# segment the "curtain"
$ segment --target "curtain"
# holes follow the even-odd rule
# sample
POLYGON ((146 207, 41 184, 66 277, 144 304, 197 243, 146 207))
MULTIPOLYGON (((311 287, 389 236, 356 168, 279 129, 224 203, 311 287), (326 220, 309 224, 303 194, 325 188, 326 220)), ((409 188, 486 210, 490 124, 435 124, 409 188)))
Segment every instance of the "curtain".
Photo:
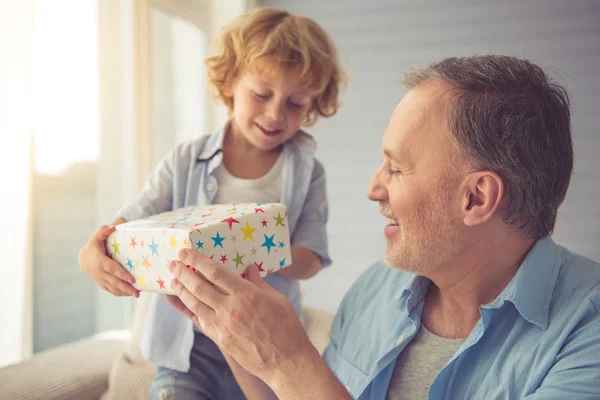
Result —
POLYGON ((32 68, 34 0, 0 0, 0 366, 16 362, 30 355, 32 350, 32 324, 31 229, 31 151, 31 74, 32 68))

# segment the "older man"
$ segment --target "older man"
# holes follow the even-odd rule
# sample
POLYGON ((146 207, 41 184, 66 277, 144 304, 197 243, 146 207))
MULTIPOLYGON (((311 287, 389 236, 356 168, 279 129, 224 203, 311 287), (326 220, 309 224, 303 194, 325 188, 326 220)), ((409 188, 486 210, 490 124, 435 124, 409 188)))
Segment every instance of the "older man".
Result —
MULTIPOLYGON (((554 227, 558 208, 567 192, 573 165, 573 155, 568 97, 564 89, 553 83, 539 67, 527 61, 501 55, 449 59, 407 73, 404 80, 409 90, 395 110, 383 138, 383 163, 375 173, 368 188, 368 198, 380 203, 382 215, 387 218, 385 262, 373 265, 357 281, 345 298, 333 324, 330 343, 322 359, 311 345, 287 300, 266 285, 252 268, 247 282, 193 251, 181 253, 183 262, 192 264, 204 274, 204 280, 177 263, 172 266, 179 297, 171 302, 196 322, 231 358, 264 381, 280 399, 413 399, 417 398, 446 399, 600 399, 600 266, 557 245, 549 237, 554 227)), ((257 394, 256 384, 241 383, 250 398, 257 394)))

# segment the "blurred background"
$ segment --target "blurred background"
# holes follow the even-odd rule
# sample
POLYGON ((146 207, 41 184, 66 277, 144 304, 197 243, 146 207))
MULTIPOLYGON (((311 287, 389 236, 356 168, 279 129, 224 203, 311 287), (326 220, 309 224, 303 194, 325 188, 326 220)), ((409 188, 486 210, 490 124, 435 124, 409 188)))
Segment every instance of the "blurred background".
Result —
POLYGON ((334 313, 345 292, 362 271, 382 256, 384 221, 365 195, 367 182, 381 160, 380 140, 392 111, 405 92, 399 80, 408 67, 450 56, 499 53, 528 58, 545 68, 571 92, 576 156, 575 173, 553 237, 556 241, 595 260, 600 260, 600 217, 597 198, 600 194, 600 135, 600 0, 521 0, 490 1, 472 0, 380 0, 360 1, 326 0, 0 0, 0 309, 0 367, 36 353, 104 331, 130 327, 134 300, 113 297, 101 291, 78 267, 77 252, 99 225, 113 220, 116 210, 139 190, 150 170, 174 144, 216 130, 227 118, 226 110, 211 98, 203 61, 218 30, 235 16, 257 6, 278 7, 314 18, 333 36, 350 79, 339 114, 311 128, 319 143, 318 158, 325 164, 330 205, 329 236, 333 265, 303 285, 305 303, 334 313))

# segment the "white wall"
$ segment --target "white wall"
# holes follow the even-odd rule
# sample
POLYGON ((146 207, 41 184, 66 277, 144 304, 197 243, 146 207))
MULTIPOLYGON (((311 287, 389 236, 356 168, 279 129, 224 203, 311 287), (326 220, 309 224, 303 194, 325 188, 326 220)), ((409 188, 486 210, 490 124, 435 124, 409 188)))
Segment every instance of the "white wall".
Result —
POLYGON ((529 58, 547 68, 572 94, 573 128, 576 156, 575 171, 567 199, 559 214, 555 240, 596 260, 600 260, 600 215, 597 198, 600 193, 600 162, 597 157, 600 152, 600 139, 598 135, 600 94, 600 2, 593 0, 570 2, 560 0, 500 1, 462 0, 449 1, 377 0, 357 2, 338 0, 267 0, 259 4, 286 9, 315 18, 334 37, 350 75, 350 84, 344 98, 344 106, 334 118, 319 123, 313 130, 319 143, 318 155, 326 167, 331 214, 329 228, 331 249, 334 265, 305 285, 307 302, 335 311, 344 293, 363 270, 381 256, 383 247, 382 221, 377 206, 366 199, 365 192, 368 180, 381 161, 381 138, 393 109, 405 92, 400 80, 402 73, 410 67, 446 57, 490 53, 501 53, 529 58))

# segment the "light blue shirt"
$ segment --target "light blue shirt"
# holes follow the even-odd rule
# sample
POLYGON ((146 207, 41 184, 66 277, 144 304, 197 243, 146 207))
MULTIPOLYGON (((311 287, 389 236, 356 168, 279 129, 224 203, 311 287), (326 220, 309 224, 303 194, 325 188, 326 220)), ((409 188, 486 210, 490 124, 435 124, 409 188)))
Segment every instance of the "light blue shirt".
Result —
MULTIPOLYGON (((212 204, 218 189, 218 183, 213 174, 221 162, 225 128, 216 133, 183 143, 168 153, 150 175, 143 190, 132 202, 121 209, 117 214, 127 220, 133 220, 186 206, 212 204)), ((324 167, 313 157, 317 146, 311 136, 301 131, 283 146, 282 155, 285 160, 283 170, 284 175, 281 202, 287 206, 291 245, 310 249, 319 256, 324 267, 331 263, 328 253, 326 226, 328 215, 324 167)), ((142 353, 146 359, 156 365, 184 372, 189 371, 189 361, 194 338, 193 324, 169 304, 162 295, 154 295, 146 319, 141 342, 142 353)), ((270 285, 290 299, 297 312, 301 316, 300 291, 298 281, 274 273, 264 277, 270 285)))
MULTIPOLYGON (((480 308, 481 317, 462 346, 435 378, 429 390, 429 399, 600 399, 600 264, 572 253, 556 244, 549 238, 538 240, 513 279, 494 301, 480 308)), ((431 283, 428 279, 389 268, 382 261, 369 268, 358 280, 345 297, 333 324, 330 343, 323 358, 355 399, 385 399, 397 357, 420 329, 424 298, 431 283)))

